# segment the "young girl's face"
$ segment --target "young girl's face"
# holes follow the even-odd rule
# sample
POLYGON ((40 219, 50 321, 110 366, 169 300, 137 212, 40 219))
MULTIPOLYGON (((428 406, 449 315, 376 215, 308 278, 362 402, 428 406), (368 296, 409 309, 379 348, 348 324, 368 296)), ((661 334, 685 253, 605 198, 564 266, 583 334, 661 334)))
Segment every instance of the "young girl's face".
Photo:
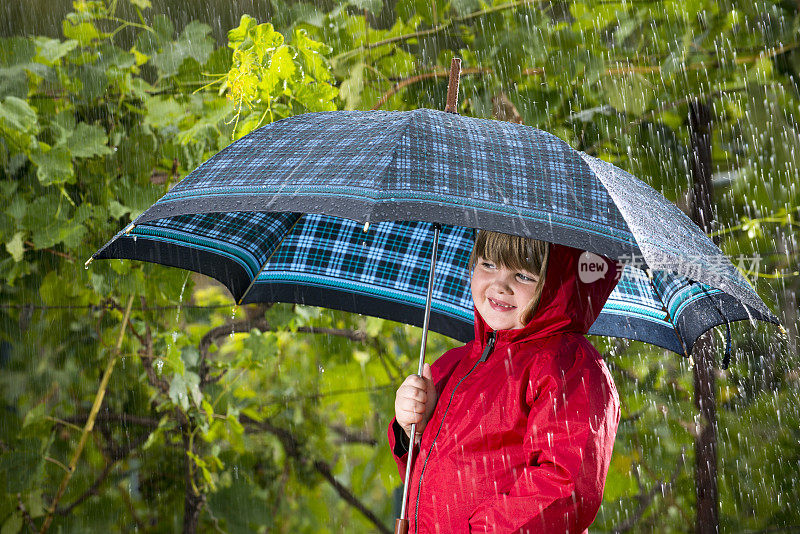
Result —
POLYGON ((472 297, 477 309, 489 327, 495 330, 504 330, 521 328, 525 325, 522 318, 523 312, 534 297, 539 280, 538 276, 527 271, 512 270, 479 256, 472 275, 471 284, 472 297))

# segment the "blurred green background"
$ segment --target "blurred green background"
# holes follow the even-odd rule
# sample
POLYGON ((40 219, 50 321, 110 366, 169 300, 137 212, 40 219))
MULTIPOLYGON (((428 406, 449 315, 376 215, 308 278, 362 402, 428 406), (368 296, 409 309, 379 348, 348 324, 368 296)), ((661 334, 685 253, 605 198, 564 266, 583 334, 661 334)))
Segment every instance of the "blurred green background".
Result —
MULTIPOLYGON (((235 307, 228 292, 212 279, 165 267, 124 261, 84 262, 91 254, 201 162, 257 126, 295 114, 328 109, 443 109, 450 57, 462 57, 460 114, 515 121, 553 132, 574 147, 611 162, 648 182, 688 213, 693 205, 689 106, 709 106, 715 211, 712 234, 783 322, 787 334, 770 325, 733 324, 733 362, 717 378, 719 515, 720 532, 791 532, 799 530, 800 426, 798 332, 799 97, 798 4, 793 2, 633 1, 628 2, 429 0, 300 2, 107 0, 96 2, 5 1, 0 8, 0 276, 0 522, 2 533, 47 530, 66 532, 372 532, 392 529, 400 478, 385 441, 397 385, 416 369, 419 329, 330 310, 288 305, 235 307), (229 43, 228 30, 269 23, 281 35, 263 58, 254 59, 251 41, 229 43), (105 394, 91 432, 84 430, 99 391, 105 394), (115 363, 107 385, 100 380, 112 359, 115 363)), ((698 426, 690 360, 640 343, 592 338, 608 363, 621 395, 622 417, 603 502, 591 532, 695 532, 694 441, 698 426)), ((433 359, 455 343, 433 334, 428 352, 433 359)), ((725 331, 713 333, 715 355, 721 360, 725 331)))

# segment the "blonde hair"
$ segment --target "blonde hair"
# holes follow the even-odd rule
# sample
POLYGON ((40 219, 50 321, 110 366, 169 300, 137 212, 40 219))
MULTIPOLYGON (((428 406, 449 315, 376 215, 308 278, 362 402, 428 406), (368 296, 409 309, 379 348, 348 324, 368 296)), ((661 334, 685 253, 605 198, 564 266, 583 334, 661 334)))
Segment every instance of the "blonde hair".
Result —
POLYGON ((539 276, 536 290, 531 301, 522 312, 522 321, 525 325, 531 320, 540 300, 544 284, 549 256, 549 242, 513 235, 489 231, 479 230, 469 260, 470 273, 475 267, 479 258, 483 258, 508 269, 526 271, 539 276))

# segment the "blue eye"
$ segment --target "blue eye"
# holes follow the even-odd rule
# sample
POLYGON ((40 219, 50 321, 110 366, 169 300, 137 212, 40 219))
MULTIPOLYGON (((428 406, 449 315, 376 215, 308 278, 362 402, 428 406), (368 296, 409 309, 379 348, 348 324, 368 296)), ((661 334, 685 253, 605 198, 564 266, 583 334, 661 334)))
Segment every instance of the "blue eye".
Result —
POLYGON ((526 275, 521 273, 517 273, 517 278, 522 281, 525 282, 535 282, 536 280, 537 279, 529 277, 526 275))

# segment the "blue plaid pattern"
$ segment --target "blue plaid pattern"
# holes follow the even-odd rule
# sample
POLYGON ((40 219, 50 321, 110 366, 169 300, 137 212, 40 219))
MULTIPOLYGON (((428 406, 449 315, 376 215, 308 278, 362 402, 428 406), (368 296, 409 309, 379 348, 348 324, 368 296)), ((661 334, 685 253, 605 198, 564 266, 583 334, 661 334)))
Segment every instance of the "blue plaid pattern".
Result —
MULTIPOLYGON (((256 284, 268 284, 280 279, 281 283, 314 284, 321 287, 345 287, 355 292, 402 302, 413 302, 424 307, 432 247, 433 230, 431 224, 418 222, 385 222, 372 225, 365 231, 363 225, 344 219, 310 214, 305 216, 286 237, 259 274, 256 284)), ((435 307, 441 311, 471 321, 472 313, 472 302, 468 291, 469 279, 467 264, 472 244, 472 231, 461 227, 444 226, 440 234, 439 255, 433 292, 435 307)))
POLYGON ((630 265, 626 265, 615 288, 603 309, 623 315, 634 315, 665 327, 670 324, 663 309, 663 304, 656 294, 652 285, 645 272, 630 265))
MULTIPOLYGON (((469 208, 574 230, 589 231, 624 245, 635 245, 626 223, 608 195, 580 157, 565 142, 541 130, 504 122, 473 118, 421 108, 412 112, 357 111, 312 113, 286 119, 261 128, 221 151, 185 178, 143 215, 143 221, 171 212, 176 215, 195 198, 243 196, 254 200, 259 196, 269 199, 271 211, 290 211, 298 196, 327 199, 334 195, 352 198, 364 203, 367 216, 375 204, 388 201, 396 203, 408 202, 469 208)), ((379 222, 380 215, 361 219, 379 222)))
POLYGON ((432 309, 443 318, 438 331, 462 337, 472 323, 473 311, 467 266, 476 228, 504 231, 578 247, 619 260, 639 258, 623 268, 620 281, 589 333, 647 341, 684 354, 702 332, 722 322, 752 318, 778 322, 749 284, 721 252, 682 212, 647 185, 615 166, 575 151, 560 139, 534 128, 421 109, 409 112, 334 112, 306 114, 270 124, 233 143, 195 170, 141 216, 129 232, 120 232, 93 257, 142 259, 204 272, 226 284, 238 301, 249 295, 303 302, 306 294, 327 306, 358 311, 357 299, 342 305, 342 295, 363 296, 372 313, 393 319, 402 307, 401 321, 424 308, 433 235, 432 222, 442 223, 432 309), (644 269, 653 271, 652 282, 644 269))
POLYGON ((230 254, 254 276, 272 253, 286 232, 297 222, 301 214, 289 213, 258 213, 233 212, 207 214, 187 215, 156 220, 136 227, 132 235, 168 239, 176 243, 184 243, 188 246, 204 244, 212 248, 226 251, 230 254))
MULTIPOLYGON (((366 231, 360 222, 317 214, 232 212, 167 218, 137 226, 127 236, 121 233, 114 239, 153 240, 166 247, 177 243, 196 249, 203 248, 227 255, 248 268, 251 277, 256 277, 251 292, 261 285, 279 284, 295 286, 299 289, 309 286, 325 289, 345 290, 350 293, 382 299, 387 302, 387 316, 391 317, 391 303, 409 304, 418 308, 421 316, 425 301, 433 235, 432 224, 420 222, 383 222, 370 225, 366 231)), ((645 339, 640 327, 631 327, 631 318, 672 340, 655 343, 680 353, 685 352, 676 333, 675 324, 688 305, 723 292, 670 272, 655 271, 652 283, 643 269, 625 265, 618 283, 590 334, 645 339)), ((468 260, 474 238, 474 229, 444 224, 440 236, 432 305, 435 311, 468 325, 472 323, 473 305, 469 288, 468 260)), ((688 336, 683 345, 691 347, 691 340, 688 336)))

